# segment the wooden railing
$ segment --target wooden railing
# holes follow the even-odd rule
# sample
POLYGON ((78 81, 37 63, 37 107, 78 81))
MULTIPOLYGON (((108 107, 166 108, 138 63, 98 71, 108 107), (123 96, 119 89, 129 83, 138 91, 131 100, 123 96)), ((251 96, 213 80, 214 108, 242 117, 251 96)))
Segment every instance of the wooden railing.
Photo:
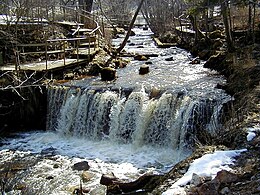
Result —
MULTIPOLYGON (((66 56, 72 52, 76 53, 77 61, 79 61, 79 48, 83 40, 86 43, 82 45, 88 48, 88 58, 91 53, 91 47, 92 45, 91 38, 94 37, 94 51, 98 47, 100 43, 100 39, 103 35, 101 28, 99 24, 91 14, 87 12, 69 7, 61 7, 65 15, 74 16, 68 18, 72 19, 75 24, 78 24, 72 35, 77 35, 77 37, 70 38, 54 39, 50 39, 49 40, 47 36, 45 41, 41 43, 34 43, 24 44, 26 43, 17 44, 16 55, 16 64, 15 69, 18 70, 18 68, 21 64, 20 61, 21 57, 35 54, 39 54, 45 56, 46 66, 46 70, 48 69, 48 65, 49 55, 56 54, 63 57, 64 65, 66 65, 66 56), (26 52, 24 49, 28 47, 34 48, 41 47, 42 50, 38 51, 32 51, 26 52), (58 43, 60 49, 55 49, 55 47, 50 47, 58 43), (71 47, 66 47, 67 42, 71 44, 71 47), (84 31, 84 35, 80 35, 80 31, 84 31), (97 40, 97 45, 95 44, 97 40), (83 22, 83 24, 79 22, 83 22)), ((52 17, 53 20, 49 21, 49 23, 56 23, 60 22, 59 20, 55 21, 55 17, 52 17)))

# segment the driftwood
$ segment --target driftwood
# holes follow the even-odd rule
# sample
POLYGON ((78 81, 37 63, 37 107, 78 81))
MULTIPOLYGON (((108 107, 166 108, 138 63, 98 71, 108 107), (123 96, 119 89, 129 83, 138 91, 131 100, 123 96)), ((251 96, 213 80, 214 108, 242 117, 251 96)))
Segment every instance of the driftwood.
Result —
POLYGON ((158 185, 160 181, 163 176, 161 175, 153 175, 147 174, 143 175, 136 180, 132 182, 127 182, 123 181, 111 174, 107 175, 105 174, 101 176, 100 184, 108 186, 107 187, 107 194, 114 194, 131 193, 129 192, 136 193, 137 191, 142 192, 150 192, 158 185))

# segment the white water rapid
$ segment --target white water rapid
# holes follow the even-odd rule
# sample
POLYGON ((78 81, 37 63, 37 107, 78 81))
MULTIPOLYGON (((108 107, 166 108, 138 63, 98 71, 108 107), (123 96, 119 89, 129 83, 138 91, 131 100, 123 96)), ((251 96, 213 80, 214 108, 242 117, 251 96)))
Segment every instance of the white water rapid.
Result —
MULTIPOLYGON (((19 181, 28 188, 31 194, 52 194, 59 195, 72 193, 72 187, 79 186, 82 176, 82 172, 72 170, 72 165, 77 162, 87 160, 90 166, 88 173, 91 174, 89 181, 82 183, 83 187, 90 190, 89 195, 105 194, 105 187, 99 184, 100 179, 102 174, 113 172, 117 177, 131 181, 146 173, 158 174, 167 172, 176 163, 190 155, 193 146, 196 142, 198 132, 204 131, 214 136, 221 127, 221 117, 223 104, 227 103, 231 98, 221 90, 216 88, 217 83, 225 83, 224 79, 215 72, 203 68, 203 64, 192 64, 188 63, 194 58, 186 51, 175 47, 164 49, 156 47, 151 37, 153 32, 135 28, 136 35, 131 37, 129 42, 125 49, 127 52, 143 54, 155 54, 159 56, 148 59, 150 71, 147 75, 138 75, 139 66, 145 63, 128 58, 132 61, 125 68, 117 70, 117 79, 112 82, 104 82, 98 77, 88 78, 54 86, 48 87, 48 104, 47 131, 36 131, 18 134, 11 138, 2 140, 0 147, 0 162, 11 163, 18 159, 22 158, 25 163, 32 160, 36 164, 19 175, 19 181), (46 155, 46 151, 50 151, 51 155, 46 155)), ((21 189, 11 188, 9 194, 21 194, 21 189)), ((122 37, 112 41, 117 46, 122 41, 122 37)))

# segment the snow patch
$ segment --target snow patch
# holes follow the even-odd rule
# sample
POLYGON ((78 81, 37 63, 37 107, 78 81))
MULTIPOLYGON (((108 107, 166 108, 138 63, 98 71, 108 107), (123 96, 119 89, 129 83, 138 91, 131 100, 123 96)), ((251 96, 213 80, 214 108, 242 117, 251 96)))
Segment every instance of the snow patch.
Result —
POLYGON ((207 154, 198 159, 194 160, 194 161, 190 166, 189 170, 185 173, 183 177, 181 178, 171 186, 168 190, 163 193, 163 195, 173 195, 177 194, 181 195, 185 192, 180 187, 185 185, 189 182, 191 181, 193 173, 196 173, 197 175, 205 177, 206 176, 211 176, 213 179, 219 171, 224 170, 230 170, 232 169, 228 166, 233 164, 234 159, 233 158, 237 156, 242 152, 246 151, 246 149, 242 149, 242 150, 219 151, 217 151, 212 154, 207 154))
POLYGON ((248 131, 247 138, 248 143, 249 142, 253 140, 256 136, 256 132, 260 132, 260 127, 254 127, 250 128, 247 128, 247 133, 248 131))

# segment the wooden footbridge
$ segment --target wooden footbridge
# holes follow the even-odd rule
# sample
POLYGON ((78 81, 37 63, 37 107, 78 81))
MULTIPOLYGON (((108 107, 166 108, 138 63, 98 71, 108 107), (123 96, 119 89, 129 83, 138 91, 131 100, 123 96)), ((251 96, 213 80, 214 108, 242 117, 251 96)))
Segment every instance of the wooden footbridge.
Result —
MULTIPOLYGON (((81 10, 69 8, 63 8, 68 10, 70 14, 76 16, 71 21, 67 20, 46 22, 46 20, 38 20, 37 25, 46 25, 54 24, 67 30, 71 33, 61 38, 53 38, 47 37, 41 42, 32 42, 28 43, 19 41, 14 47, 15 62, 3 62, 0 65, 0 71, 39 71, 43 72, 52 71, 63 70, 64 68, 75 67, 79 65, 88 63, 93 56, 98 52, 100 43, 103 33, 100 25, 90 13, 85 13, 81 10)), ((0 25, 5 25, 5 24, 0 21, 0 25)), ((64 18, 71 18, 64 15, 64 18)), ((25 21, 22 26, 26 25, 25 21)))

